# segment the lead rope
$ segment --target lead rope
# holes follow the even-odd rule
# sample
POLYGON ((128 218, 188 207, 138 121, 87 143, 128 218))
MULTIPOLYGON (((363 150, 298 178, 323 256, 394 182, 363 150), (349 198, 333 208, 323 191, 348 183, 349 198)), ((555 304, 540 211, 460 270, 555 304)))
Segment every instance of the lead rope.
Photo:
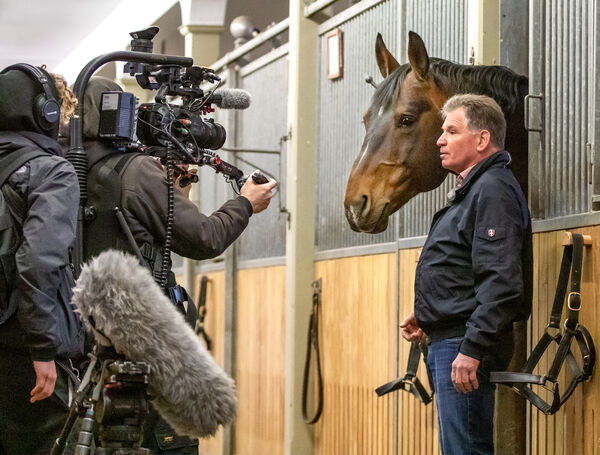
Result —
POLYGON ((306 424, 313 424, 317 422, 321 415, 323 407, 323 386, 320 357, 320 353, 318 335, 318 319, 322 287, 321 289, 322 280, 320 278, 312 283, 313 291, 312 304, 312 312, 310 316, 307 344, 307 350, 304 370, 302 394, 302 413, 303 419, 306 424), (317 401, 315 413, 312 417, 308 417, 307 405, 308 399, 308 386, 310 374, 311 353, 314 348, 317 373, 317 401))

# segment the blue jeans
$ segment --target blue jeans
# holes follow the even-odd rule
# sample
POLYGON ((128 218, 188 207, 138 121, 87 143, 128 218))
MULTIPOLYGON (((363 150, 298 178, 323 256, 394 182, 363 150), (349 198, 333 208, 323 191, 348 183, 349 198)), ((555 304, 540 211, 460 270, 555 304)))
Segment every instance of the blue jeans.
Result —
POLYGON ((493 421, 495 397, 495 385, 489 382, 489 373, 482 368, 486 362, 481 363, 477 372, 479 385, 478 389, 466 394, 461 393, 455 390, 451 378, 452 363, 457 356, 462 337, 431 342, 429 348, 427 362, 428 373, 434 386, 438 413, 439 433, 442 454, 447 455, 488 454, 493 455, 494 451, 493 436, 493 421))

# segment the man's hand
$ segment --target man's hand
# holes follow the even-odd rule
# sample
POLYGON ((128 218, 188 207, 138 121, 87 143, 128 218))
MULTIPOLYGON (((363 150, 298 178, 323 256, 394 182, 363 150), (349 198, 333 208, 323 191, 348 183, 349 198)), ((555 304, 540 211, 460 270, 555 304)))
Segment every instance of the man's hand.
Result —
POLYGON ((452 365, 452 369, 451 378, 455 388, 458 392, 467 393, 471 392, 474 390, 478 389, 477 371, 480 361, 471 357, 469 357, 459 352, 452 365))
POLYGON ((255 183, 251 177, 249 177, 241 189, 240 194, 248 199, 252 206, 254 215, 266 209, 268 206, 272 197, 272 190, 277 186, 277 182, 273 179, 271 179, 266 183, 260 185, 255 183))
POLYGON ((174 186, 185 195, 185 197, 189 199, 190 194, 192 186, 192 182, 191 178, 197 174, 198 170, 195 168, 189 169, 189 165, 183 165, 179 168, 185 171, 185 173, 181 172, 176 173, 176 177, 174 182, 174 186), (185 182, 184 186, 181 185, 185 182))
POLYGON ((413 312, 400 323, 400 327, 402 328, 402 334, 403 338, 410 342, 414 341, 419 342, 423 341, 426 335, 418 326, 413 312))
POLYGON ((33 361, 33 364, 36 376, 36 384, 30 394, 31 396, 30 401, 32 403, 45 399, 52 395, 57 377, 55 362, 53 361, 33 361))

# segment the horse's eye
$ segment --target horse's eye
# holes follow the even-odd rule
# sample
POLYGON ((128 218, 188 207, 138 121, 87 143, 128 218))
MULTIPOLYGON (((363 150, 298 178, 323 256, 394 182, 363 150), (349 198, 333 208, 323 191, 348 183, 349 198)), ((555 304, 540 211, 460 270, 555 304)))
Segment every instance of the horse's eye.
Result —
POLYGON ((415 121, 415 119, 411 117, 404 115, 402 115, 399 119, 397 123, 399 128, 407 127, 411 126, 415 121))

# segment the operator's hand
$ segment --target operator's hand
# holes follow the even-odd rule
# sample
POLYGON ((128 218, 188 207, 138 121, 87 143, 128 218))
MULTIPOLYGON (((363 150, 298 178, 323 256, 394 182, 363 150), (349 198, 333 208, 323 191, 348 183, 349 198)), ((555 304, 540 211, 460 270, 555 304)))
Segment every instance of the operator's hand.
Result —
POLYGON ((33 364, 36 376, 36 384, 30 393, 31 397, 30 400, 31 403, 42 400, 51 396, 54 390, 57 377, 55 362, 53 361, 33 361, 33 364))
POLYGON ((427 335, 419 328, 413 312, 400 323, 400 328, 402 328, 402 334, 403 338, 410 342, 416 341, 417 342, 422 342, 427 335))
POLYGON ((471 357, 465 355, 459 352, 452 365, 451 379, 457 392, 468 393, 474 390, 478 389, 477 371, 480 361, 471 357))
POLYGON ((174 184, 175 188, 176 188, 183 193, 185 197, 189 199, 189 196, 192 188, 192 184, 189 180, 190 175, 197 175, 198 170, 195 168, 189 169, 189 165, 185 165, 186 174, 179 173, 175 179, 174 184), (183 177, 187 177, 188 182, 183 186, 181 185, 183 177))
POLYGON ((272 190, 277 186, 277 182, 273 179, 271 179, 266 183, 260 185, 255 183, 250 176, 240 190, 240 194, 248 199, 252 206, 254 215, 266 209, 268 206, 272 197, 272 190))

